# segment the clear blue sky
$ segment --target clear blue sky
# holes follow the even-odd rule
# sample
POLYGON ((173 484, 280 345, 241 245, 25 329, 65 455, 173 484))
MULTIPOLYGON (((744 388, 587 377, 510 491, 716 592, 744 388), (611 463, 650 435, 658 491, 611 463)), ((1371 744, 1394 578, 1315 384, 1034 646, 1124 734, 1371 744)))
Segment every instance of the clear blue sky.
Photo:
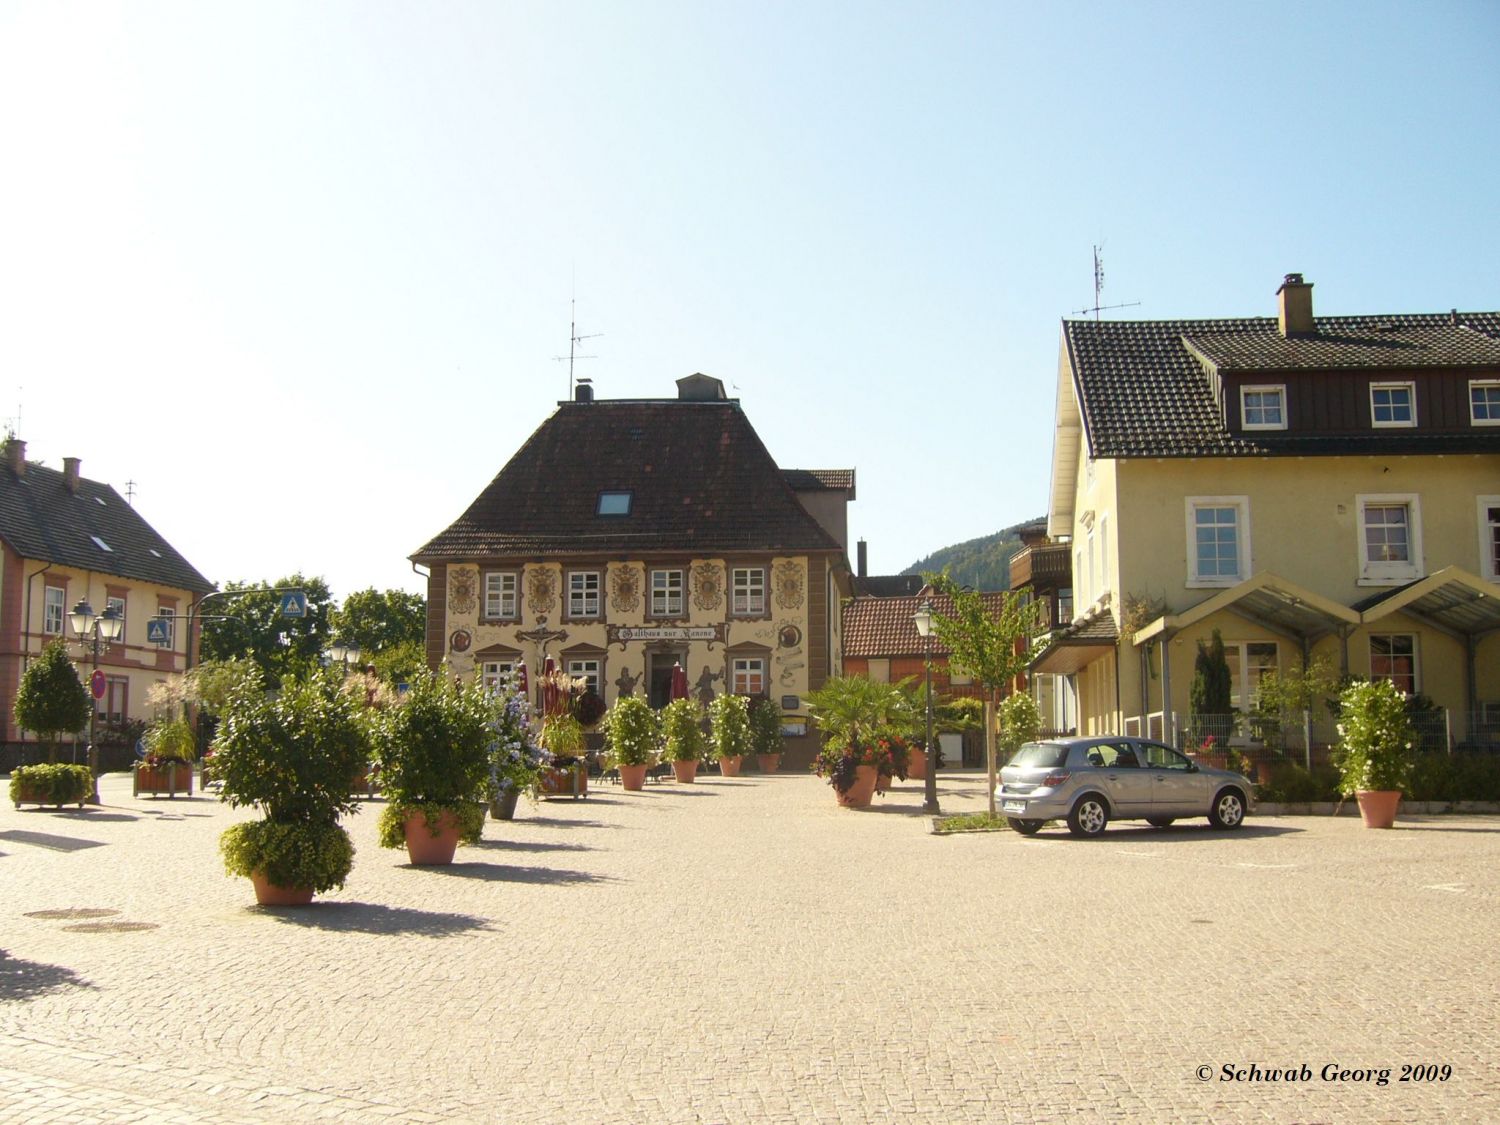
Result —
POLYGON ((1060 319, 1093 303, 1091 245, 1104 245, 1106 303, 1141 302, 1108 315, 1139 318, 1269 315, 1283 273, 1305 272, 1320 314, 1500 308, 1500 3, 1473 2, 1193 4, 810 3, 6 3, 0 7, 0 417, 15 419, 34 459, 82 458, 84 475, 137 489, 137 509, 214 581, 271 579, 296 569, 326 577, 338 597, 365 586, 423 588, 405 558, 458 515, 566 394, 570 297, 592 358, 579 364, 603 397, 673 396, 675 379, 699 370, 725 379, 781 466, 858 469, 850 535, 868 539, 872 572, 893 573, 935 549, 1046 512, 1060 319))

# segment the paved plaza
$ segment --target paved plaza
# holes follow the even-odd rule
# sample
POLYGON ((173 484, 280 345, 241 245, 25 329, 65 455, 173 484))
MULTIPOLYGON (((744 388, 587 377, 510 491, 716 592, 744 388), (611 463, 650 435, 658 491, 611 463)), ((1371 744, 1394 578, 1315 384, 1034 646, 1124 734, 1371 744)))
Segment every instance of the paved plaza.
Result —
MULTIPOLYGON (((348 822, 359 852, 347 886, 302 909, 256 908, 248 881, 224 875, 215 842, 235 813, 212 798, 132 799, 126 774, 105 777, 102 810, 0 812, 0 1122, 488 1121, 543 1122, 1075 1121, 1492 1121, 1500 1119, 1500 818, 1404 818, 1392 832, 1363 831, 1356 818, 1254 818, 1241 833, 1213 834, 1200 821, 1161 831, 1124 824, 1089 842, 1050 830, 1030 841, 1010 832, 936 837, 920 814, 921 784, 906 783, 866 813, 840 810, 816 778, 786 775, 651 785, 640 795, 605 786, 585 801, 523 802, 516 821, 487 823, 484 840, 447 869, 418 869, 375 843, 376 802, 348 822)), ((982 775, 944 775, 945 812, 983 808, 982 775)))

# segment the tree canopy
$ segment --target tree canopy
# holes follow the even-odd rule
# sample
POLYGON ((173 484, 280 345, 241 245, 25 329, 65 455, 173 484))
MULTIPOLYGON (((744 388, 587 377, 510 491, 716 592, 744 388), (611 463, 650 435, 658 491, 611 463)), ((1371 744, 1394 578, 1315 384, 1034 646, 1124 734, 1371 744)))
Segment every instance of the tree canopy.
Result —
POLYGON ((349 594, 332 613, 331 622, 335 638, 345 643, 358 645, 366 658, 404 644, 422 646, 425 640, 426 612, 425 599, 418 595, 396 589, 381 591, 370 588, 349 594))
POLYGON ((307 578, 299 572, 272 583, 228 583, 224 595, 213 599, 205 609, 201 654, 204 660, 252 659, 272 686, 278 685, 287 677, 305 674, 321 664, 321 656, 331 637, 332 596, 325 580, 320 577, 307 578), (299 589, 306 594, 306 615, 299 618, 282 616, 280 590, 299 589))
POLYGON ((63 733, 80 731, 88 723, 93 705, 88 690, 81 681, 62 641, 57 640, 48 644, 37 658, 28 664, 22 675, 14 706, 15 720, 20 727, 35 732, 48 749, 49 761, 55 761, 57 737, 63 733))

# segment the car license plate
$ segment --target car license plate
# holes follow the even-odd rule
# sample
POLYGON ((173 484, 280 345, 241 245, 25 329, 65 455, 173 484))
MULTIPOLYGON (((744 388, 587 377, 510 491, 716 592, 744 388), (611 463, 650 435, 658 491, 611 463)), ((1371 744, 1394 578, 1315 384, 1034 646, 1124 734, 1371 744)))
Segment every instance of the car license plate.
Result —
POLYGON ((1003 803, 1002 810, 1006 813, 1010 813, 1021 814, 1025 812, 1026 806, 1025 802, 1015 801, 1008 801, 1003 803))

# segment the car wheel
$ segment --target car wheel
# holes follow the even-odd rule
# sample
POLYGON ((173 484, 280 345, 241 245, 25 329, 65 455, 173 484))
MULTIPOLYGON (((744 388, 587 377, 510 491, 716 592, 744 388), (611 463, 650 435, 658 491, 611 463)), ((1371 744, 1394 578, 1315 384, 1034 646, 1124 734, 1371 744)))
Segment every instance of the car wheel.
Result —
POLYGON ((1093 838, 1102 834, 1109 820, 1109 810, 1103 798, 1094 794, 1087 794, 1077 801, 1068 816, 1068 826, 1072 835, 1093 838))
POLYGON ((1215 797, 1208 816, 1211 827, 1224 830, 1239 828, 1243 823, 1245 815, 1245 802, 1242 794, 1237 789, 1229 788, 1220 791, 1215 797))
POLYGON ((1007 818, 1009 826, 1015 831, 1026 836, 1035 835, 1042 827, 1045 822, 1043 820, 1035 819, 1007 818))
POLYGON ((1173 824, 1175 818, 1169 817, 1151 817, 1147 819, 1147 823, 1156 828, 1166 828, 1173 824))

